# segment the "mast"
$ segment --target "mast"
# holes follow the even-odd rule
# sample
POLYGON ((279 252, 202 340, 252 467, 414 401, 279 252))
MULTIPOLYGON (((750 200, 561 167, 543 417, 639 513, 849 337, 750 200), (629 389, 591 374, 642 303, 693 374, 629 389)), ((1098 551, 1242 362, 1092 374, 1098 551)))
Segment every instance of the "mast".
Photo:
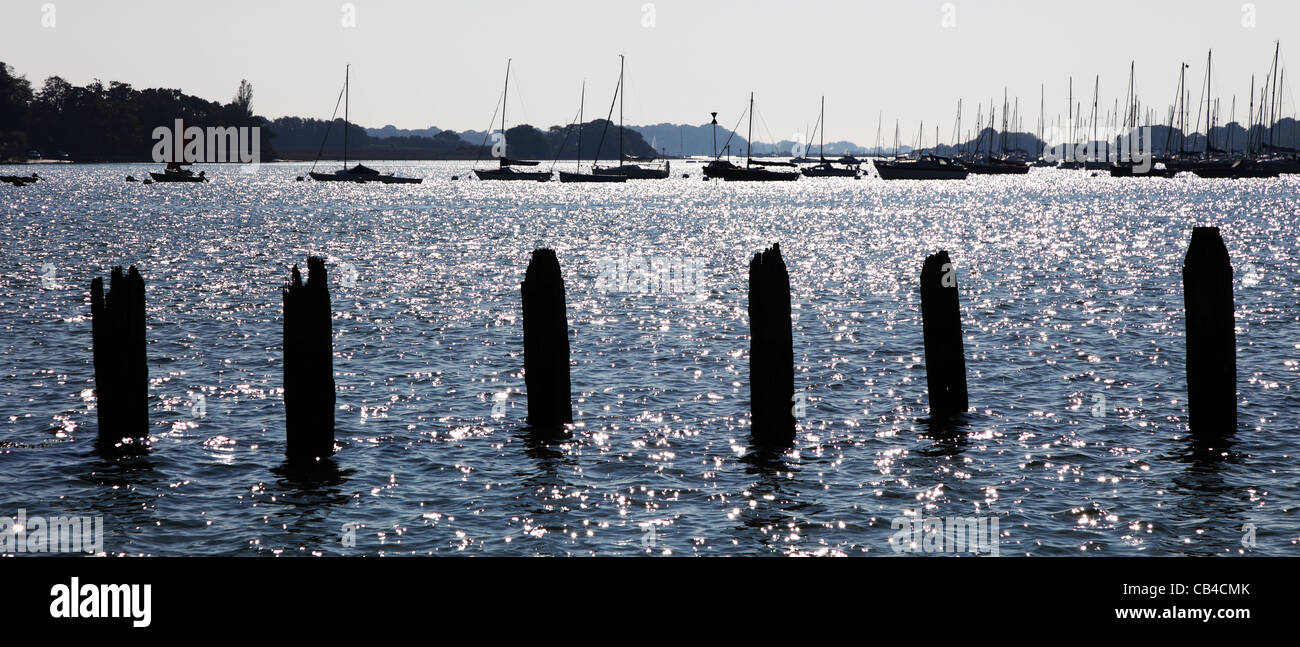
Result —
POLYGON ((1176 101, 1178 114, 1178 119, 1180 138, 1179 155, 1184 151, 1185 139, 1185 95, 1184 91, 1185 75, 1185 69, 1189 66, 1185 63, 1180 63, 1180 78, 1178 88, 1178 96, 1176 101))
MULTIPOLYGON (((1040 113, 1038 139, 1039 139, 1039 146, 1044 146, 1046 142, 1043 142, 1045 121, 1045 84, 1040 84, 1040 113)), ((1043 159, 1043 152, 1040 148, 1036 159, 1043 159)))
MULTIPOLYGON (((991 131, 987 149, 986 162, 991 159, 993 146, 994 135, 991 131)), ((994 128, 996 109, 991 106, 991 110, 989 126, 990 130, 994 128)))
POLYGON ((502 104, 502 166, 506 165, 504 161, 507 159, 506 150, 507 143, 506 136, 506 107, 508 103, 508 83, 512 59, 508 59, 507 70, 505 77, 505 83, 503 91, 502 104))
POLYGON ((1210 142, 1210 136, 1212 128, 1211 123, 1211 97, 1212 87, 1211 83, 1212 67, 1212 48, 1207 57, 1206 105, 1206 123, 1207 127, 1206 134, 1206 156, 1208 157, 1211 149, 1210 142))
POLYGON ((962 136, 961 122, 962 118, 962 99, 959 98, 957 117, 957 124, 956 131, 954 134, 954 158, 962 156, 960 148, 962 136))
MULTIPOLYGON (((581 170, 582 138, 584 122, 585 94, 585 79, 582 84, 582 88, 580 98, 580 109, 578 125, 578 145, 576 159, 577 157, 577 170, 580 174, 581 170)), ((593 159, 593 164, 596 162, 593 159)))
POLYGON ((1246 149, 1247 156, 1253 154, 1253 148, 1254 132, 1253 134, 1254 118, 1255 78, 1253 73, 1251 77, 1250 103, 1248 115, 1248 121, 1246 149))
MULTIPOLYGON (((1090 150, 1095 147, 1099 135, 1098 128, 1099 74, 1095 78, 1094 101, 1092 118, 1093 134, 1093 139, 1088 146, 1090 150)), ((1096 161, 1096 151, 1092 150, 1093 161, 1096 161)))
POLYGON ((749 110, 749 120, 747 140, 747 156, 746 167, 749 168, 752 162, 752 126, 753 116, 754 94, 755 93, 751 92, 751 100, 749 110))
POLYGON ((824 94, 821 98, 821 112, 820 119, 821 123, 819 145, 819 156, 822 162, 825 162, 824 151, 824 94))
POLYGON ((345 110, 343 164, 344 169, 347 169, 348 157, 348 133, 349 115, 350 93, 350 63, 345 68, 345 110))
POLYGON ((878 114, 878 127, 875 147, 877 156, 883 156, 882 128, 883 124, 883 109, 878 114))
POLYGON ((1275 50, 1275 55, 1273 63, 1273 77, 1272 100, 1270 106, 1269 132, 1270 134, 1270 145, 1275 147, 1275 125, 1277 120, 1276 113, 1276 106, 1278 90, 1277 84, 1278 64, 1278 57, 1280 49, 1280 41, 1278 41, 1275 50))
POLYGON ((624 55, 620 54, 620 79, 619 84, 620 92, 619 96, 620 100, 620 137, 619 148, 620 152, 619 167, 623 165, 625 156, 624 151, 624 97, 625 93, 624 78, 624 55))
POLYGON ((1131 128, 1136 127, 1137 121, 1137 112, 1136 105, 1137 99, 1135 93, 1135 61, 1131 61, 1129 95, 1129 104, 1126 108, 1126 113, 1125 125, 1131 128))
MULTIPOLYGON (((1227 134, 1227 148, 1229 156, 1232 157, 1234 153, 1233 149, 1232 128, 1229 127, 1227 134)), ((1236 97, 1234 93, 1232 101, 1231 115, 1230 117, 1231 121, 1235 126, 1235 109, 1236 97)))

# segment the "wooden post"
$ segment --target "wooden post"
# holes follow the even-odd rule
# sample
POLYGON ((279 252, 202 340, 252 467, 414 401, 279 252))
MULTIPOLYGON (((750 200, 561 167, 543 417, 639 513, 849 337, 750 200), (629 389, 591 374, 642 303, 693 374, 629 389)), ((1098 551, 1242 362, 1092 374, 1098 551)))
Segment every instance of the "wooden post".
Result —
POLYGON ((969 407, 958 289, 955 270, 946 251, 941 251, 926 258, 922 269, 920 290, 927 377, 931 418, 936 421, 966 412, 969 407))
POLYGON ((332 455, 334 447, 335 386, 332 361, 332 324, 327 274, 323 260, 318 257, 308 257, 308 280, 304 285, 298 266, 293 266, 291 283, 282 290, 283 298, 284 394, 286 414, 286 454, 291 462, 316 460, 332 455))
POLYGON ((757 443, 768 445, 790 444, 795 440, 793 343, 791 309, 791 292, 789 275, 777 242, 770 248, 754 256, 749 267, 748 313, 750 322, 750 383, 752 420, 751 439, 757 443))
POLYGON ((112 268, 108 295, 104 293, 102 277, 92 279, 91 290, 93 354, 97 400, 98 436, 101 444, 113 445, 125 438, 141 438, 148 436, 148 371, 146 361, 145 322, 145 289, 143 280, 136 267, 132 265, 124 276, 121 266, 112 268))
POLYGON ((528 421, 532 426, 551 427, 571 423, 573 419, 571 400, 570 357, 565 289, 560 266, 555 252, 550 249, 536 249, 532 254, 521 289, 523 321, 525 381, 527 391, 528 421))
POLYGON ((1183 274, 1187 355, 1188 411, 1190 432, 1202 436, 1223 436, 1235 432, 1237 421, 1236 350, 1232 267, 1226 247, 1217 227, 1195 227, 1184 261, 1183 274))

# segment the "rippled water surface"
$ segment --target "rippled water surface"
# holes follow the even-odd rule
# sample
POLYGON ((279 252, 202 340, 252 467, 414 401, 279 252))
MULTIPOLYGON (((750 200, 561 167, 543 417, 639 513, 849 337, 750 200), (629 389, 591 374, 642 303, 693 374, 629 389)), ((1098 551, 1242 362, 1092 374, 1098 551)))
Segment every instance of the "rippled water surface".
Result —
POLYGON ((1299 554, 1300 454, 1299 176, 1271 180, 1121 179, 1037 168, 1029 177, 975 177, 963 183, 828 179, 761 185, 703 183, 697 166, 677 165, 673 180, 611 186, 466 181, 464 164, 374 165, 428 178, 418 187, 294 183, 307 166, 271 164, 250 175, 217 166, 208 185, 145 185, 122 182, 146 166, 62 166, 39 171, 49 180, 22 188, 0 185, 0 332, 0 514, 104 516, 106 553, 135 555, 377 554, 596 555, 892 555, 893 520, 912 516, 997 518, 1005 555, 1299 554), (309 253, 325 256, 332 272, 339 451, 325 474, 306 479, 284 467, 280 286, 309 253), (1240 430, 1228 443, 1196 444, 1187 436, 1180 268, 1193 225, 1222 226, 1235 270, 1240 430), (152 449, 144 456, 117 458, 97 453, 88 287, 92 278, 129 263, 139 265, 147 284, 152 449), (780 240, 794 290, 796 386, 807 397, 796 446, 778 458, 756 458, 749 448, 747 265, 750 255, 780 240), (555 248, 567 283, 576 423, 567 439, 536 439, 526 429, 518 285, 532 248, 555 248), (960 282, 972 412, 954 433, 929 428, 917 281, 925 254, 949 249, 960 282), (703 296, 611 290, 598 279, 605 260, 621 256, 704 259, 703 296), (1255 525, 1255 547, 1243 547, 1244 525, 1255 525))

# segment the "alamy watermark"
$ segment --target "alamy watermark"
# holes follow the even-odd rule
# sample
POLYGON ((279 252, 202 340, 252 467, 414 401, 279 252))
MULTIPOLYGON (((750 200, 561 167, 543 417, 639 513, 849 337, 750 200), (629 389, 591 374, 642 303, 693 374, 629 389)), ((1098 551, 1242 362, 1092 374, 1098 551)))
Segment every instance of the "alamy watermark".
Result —
POLYGON ((40 272, 39 276, 42 288, 46 290, 53 290, 58 288, 55 264, 48 262, 44 262, 40 267, 40 272))
POLYGON ((103 516, 89 517, 64 516, 52 517, 27 516, 26 509, 19 509, 16 517, 0 516, 0 553, 74 553, 81 552, 96 554, 103 552, 103 516))
POLYGON ((152 160, 157 163, 244 163, 243 172, 256 172, 260 167, 260 127, 213 127, 201 128, 197 126, 185 127, 182 120, 176 119, 173 127, 159 126, 153 130, 152 137, 156 142, 152 151, 152 160))
POLYGON ((923 517, 921 509, 905 511, 905 515, 892 519, 891 528, 896 531, 890 538, 889 543, 895 553, 966 553, 999 556, 999 521, 997 517, 988 516, 974 517, 923 517))
POLYGON ((709 293, 705 273, 705 260, 701 258, 683 258, 655 255, 644 255, 621 250, 618 256, 600 258, 597 262, 598 274, 595 287, 598 291, 646 295, 676 295, 689 302, 700 302, 706 299, 709 293))
POLYGON ((1067 137, 1064 132, 1055 127, 1048 128, 1044 141, 1043 159, 1051 164, 1060 161, 1075 162, 1093 162, 1108 161, 1113 164, 1126 163, 1135 163, 1133 173, 1144 174, 1152 170, 1153 156, 1151 127, 1145 126, 1128 130, 1109 131, 1103 138, 1083 144, 1073 142, 1073 137, 1067 137), (1053 144, 1045 142, 1058 142, 1053 144))

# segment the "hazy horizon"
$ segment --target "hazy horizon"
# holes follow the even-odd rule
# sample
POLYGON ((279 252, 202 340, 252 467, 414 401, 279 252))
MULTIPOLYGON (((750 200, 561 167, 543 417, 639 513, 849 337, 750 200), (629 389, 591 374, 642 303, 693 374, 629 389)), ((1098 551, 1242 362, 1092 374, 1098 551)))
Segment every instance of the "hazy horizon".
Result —
MULTIPOLYGON (((896 118, 908 144, 924 120, 927 142, 938 125, 941 138, 950 143, 959 98, 965 102, 962 132, 973 131, 977 104, 1001 103, 1003 88, 1019 100, 1023 130, 1037 129, 1040 84, 1045 86, 1048 122, 1066 116, 1067 77, 1074 76, 1074 99, 1090 112, 1095 74, 1101 76, 1100 115, 1125 99, 1130 61, 1136 61, 1139 99, 1162 119, 1175 93, 1179 61, 1188 63, 1187 86, 1193 104, 1201 94, 1207 49, 1214 48, 1213 92, 1220 100, 1220 123, 1228 123, 1234 94, 1237 121, 1246 122, 1251 73, 1257 75, 1257 94, 1285 25, 1300 25, 1300 3, 1272 0, 1249 3, 1219 0, 1072 3, 1005 0, 908 3, 821 1, 686 2, 673 0, 615 2, 587 0, 544 4, 510 0, 484 5, 367 0, 346 3, 293 0, 268 4, 237 0, 204 8, 197 3, 56 1, 7 3, 0 10, 0 38, 8 45, 0 58, 38 87, 53 74, 79 85, 95 80, 125 82, 137 88, 164 87, 223 102, 233 97, 242 78, 254 85, 253 109, 260 115, 329 118, 342 84, 344 65, 352 64, 351 122, 374 128, 485 130, 499 97, 507 58, 513 58, 508 121, 543 127, 570 122, 577 110, 580 85, 587 81, 587 120, 606 116, 617 79, 620 53, 627 56, 627 124, 707 123, 712 110, 727 129, 736 124, 753 90, 757 100, 754 140, 775 142, 812 129, 821 95, 827 96, 827 138, 872 146, 883 113, 883 141, 890 145, 896 118)), ((1295 114, 1290 83, 1283 83, 1283 117, 1295 114)), ((1283 64, 1291 43, 1281 40, 1283 64)))

